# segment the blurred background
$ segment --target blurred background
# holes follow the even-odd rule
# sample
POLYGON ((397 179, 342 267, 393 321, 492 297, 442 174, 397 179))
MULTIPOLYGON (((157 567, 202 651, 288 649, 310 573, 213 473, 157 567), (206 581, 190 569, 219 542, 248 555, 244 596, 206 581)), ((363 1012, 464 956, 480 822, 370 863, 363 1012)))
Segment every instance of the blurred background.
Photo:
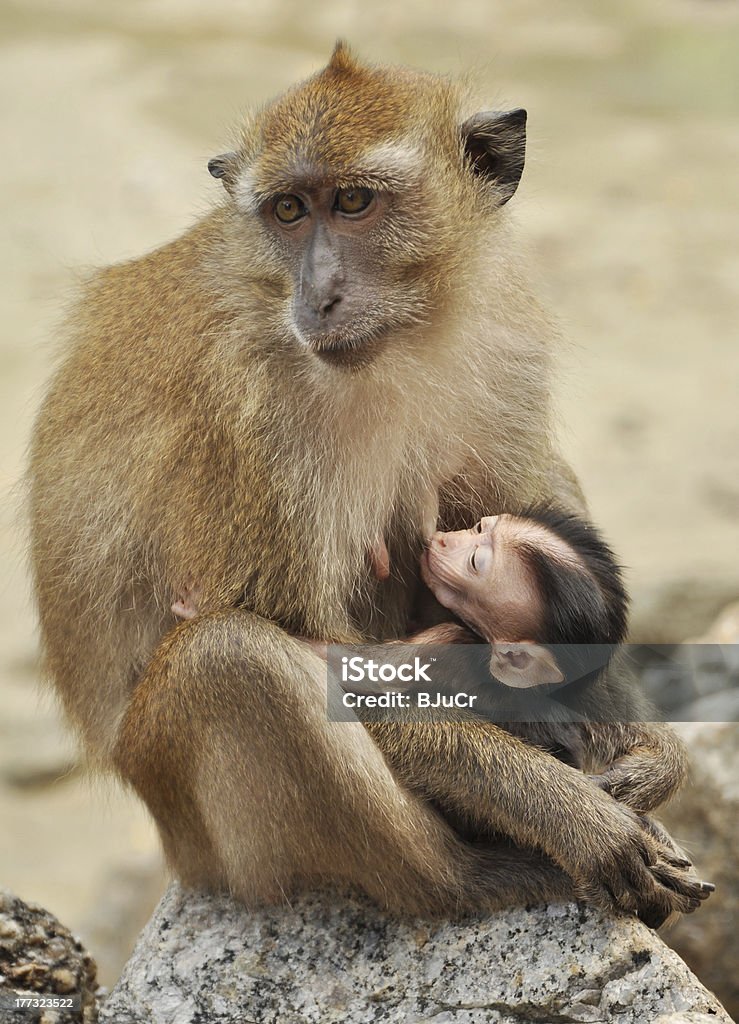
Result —
POLYGON ((107 784, 84 779, 51 699, 40 692, 36 638, 24 559, 20 484, 31 423, 51 368, 56 327, 81 271, 133 256, 174 237, 220 195, 220 185, 205 172, 208 158, 228 147, 229 133, 244 106, 268 98, 325 63, 337 35, 346 37, 362 57, 473 77, 487 106, 525 106, 529 112, 528 162, 520 190, 511 206, 544 298, 562 321, 564 334, 559 391, 563 444, 582 480, 593 511, 630 571, 636 639, 669 642, 702 635, 721 608, 739 597, 739 170, 739 6, 730 0, 627 0, 612 5, 578 0, 373 0, 90 0, 0 0, 2 123, 3 276, 0 280, 0 480, 3 487, 0 556, 0 884, 54 912, 83 939, 99 962, 103 981, 112 983, 164 885, 154 832, 136 801, 107 784))

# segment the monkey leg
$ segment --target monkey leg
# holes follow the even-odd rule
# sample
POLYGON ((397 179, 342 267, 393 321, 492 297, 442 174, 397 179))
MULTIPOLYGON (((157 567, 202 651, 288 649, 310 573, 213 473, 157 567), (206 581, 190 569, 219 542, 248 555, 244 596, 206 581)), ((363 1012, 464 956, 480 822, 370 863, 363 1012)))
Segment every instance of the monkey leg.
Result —
POLYGON ((331 722, 326 714, 326 664, 308 648, 270 623, 240 609, 206 616, 180 625, 165 637, 129 701, 118 735, 115 766, 145 800, 158 824, 168 860, 185 883, 228 889, 248 903, 279 900, 289 892, 330 882, 359 887, 388 908, 413 913, 453 914, 572 897, 571 880, 543 855, 506 845, 479 847, 463 842, 429 806, 399 785, 369 734, 359 722, 331 722))

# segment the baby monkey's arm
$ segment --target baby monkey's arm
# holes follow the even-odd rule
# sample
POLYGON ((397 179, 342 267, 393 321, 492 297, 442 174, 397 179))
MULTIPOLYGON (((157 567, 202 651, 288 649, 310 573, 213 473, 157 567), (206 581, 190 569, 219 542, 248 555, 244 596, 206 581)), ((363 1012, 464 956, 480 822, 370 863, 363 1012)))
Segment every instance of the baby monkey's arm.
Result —
POLYGON ((680 788, 686 779, 688 768, 687 754, 682 742, 669 726, 661 723, 637 722, 610 723, 587 723, 582 726, 590 769, 599 773, 590 775, 594 782, 620 802, 643 814, 668 801, 680 788))

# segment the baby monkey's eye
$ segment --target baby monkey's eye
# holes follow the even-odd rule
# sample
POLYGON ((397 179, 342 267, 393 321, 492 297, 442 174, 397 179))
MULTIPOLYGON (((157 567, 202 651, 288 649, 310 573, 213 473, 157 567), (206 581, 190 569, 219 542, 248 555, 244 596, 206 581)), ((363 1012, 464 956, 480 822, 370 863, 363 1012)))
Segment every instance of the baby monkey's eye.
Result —
POLYGON ((277 198, 274 205, 274 213, 276 218, 281 222, 285 224, 290 224, 296 222, 306 215, 307 209, 305 205, 298 195, 290 194, 284 194, 277 198))
POLYGON ((473 570, 473 571, 477 572, 476 559, 477 548, 474 548, 471 554, 470 559, 470 564, 473 570))
POLYGON ((374 191, 368 188, 349 188, 339 190, 336 195, 334 208, 347 215, 355 215, 365 211, 371 204, 375 196, 374 191))

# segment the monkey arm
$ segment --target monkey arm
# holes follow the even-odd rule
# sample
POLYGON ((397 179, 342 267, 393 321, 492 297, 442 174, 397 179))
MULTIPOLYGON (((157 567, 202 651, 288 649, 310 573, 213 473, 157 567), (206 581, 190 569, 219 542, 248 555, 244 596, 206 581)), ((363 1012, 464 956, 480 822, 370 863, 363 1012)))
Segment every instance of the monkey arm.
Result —
POLYGON ((694 909, 712 888, 685 873, 685 860, 632 811, 593 784, 588 777, 490 723, 469 720, 450 723, 366 723, 401 782, 438 805, 442 812, 477 829, 481 834, 504 833, 518 844, 543 850, 573 878, 578 895, 608 906, 614 900, 623 908, 640 913, 645 920, 663 919, 674 910, 694 909))
POLYGON ((655 710, 647 699, 627 662, 619 655, 585 698, 589 719, 580 726, 584 755, 582 767, 599 787, 619 801, 640 814, 651 811, 669 800, 685 782, 688 770, 687 753, 683 743, 668 724, 655 721, 655 710))
POLYGON ((620 802, 640 813, 648 812, 668 801, 685 782, 688 770, 687 752, 681 740, 667 724, 659 723, 594 723, 583 727, 587 753, 604 770, 590 776, 600 788, 620 802))
POLYGON ((465 471, 443 485, 439 493, 439 529, 446 530, 466 529, 484 516, 506 513, 517 515, 525 507, 532 504, 547 504, 587 517, 587 503, 576 474, 562 455, 552 448, 546 437, 540 434, 536 448, 527 453, 527 472, 530 476, 528 486, 514 489, 505 481, 507 476, 522 477, 520 458, 511 457, 513 465, 508 467, 503 479, 497 474, 498 462, 492 462, 489 470, 481 473, 474 465, 465 467, 465 471))
MULTIPOLYGON (((433 800, 443 811, 451 811, 482 833, 505 832, 518 843, 546 848, 550 855, 566 859, 566 854, 556 849, 558 833, 566 832, 569 838, 581 819, 594 818, 601 809, 606 816, 615 803, 579 771, 563 764, 547 753, 526 743, 495 724, 456 713, 458 720, 448 721, 451 712, 445 712, 446 721, 418 721, 412 722, 364 721, 401 781, 433 800)), ((563 836, 561 846, 567 845, 563 836)))

